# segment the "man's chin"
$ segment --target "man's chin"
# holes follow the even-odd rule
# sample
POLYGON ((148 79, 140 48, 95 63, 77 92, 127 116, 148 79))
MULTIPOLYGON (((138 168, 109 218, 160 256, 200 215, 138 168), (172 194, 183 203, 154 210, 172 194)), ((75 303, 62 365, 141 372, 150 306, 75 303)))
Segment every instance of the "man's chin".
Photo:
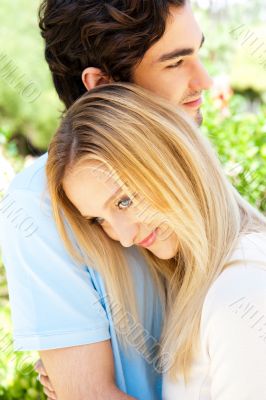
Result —
POLYGON ((203 116, 200 108, 196 110, 188 110, 187 108, 183 108, 183 109, 187 114, 191 116, 191 117, 195 122, 198 126, 201 126, 203 122, 203 116))
POLYGON ((193 119, 198 126, 201 126, 203 122, 203 117, 202 113, 200 109, 196 110, 193 114, 190 114, 193 119))
POLYGON ((197 125, 200 126, 202 125, 203 121, 203 116, 201 111, 199 108, 199 111, 198 109, 194 118, 197 125))

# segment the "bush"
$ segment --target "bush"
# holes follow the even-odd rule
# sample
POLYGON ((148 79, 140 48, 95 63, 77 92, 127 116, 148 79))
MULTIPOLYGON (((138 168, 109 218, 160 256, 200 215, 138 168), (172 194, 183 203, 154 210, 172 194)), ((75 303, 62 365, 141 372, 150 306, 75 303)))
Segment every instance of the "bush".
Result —
POLYGON ((231 98, 227 109, 217 108, 210 96, 207 99, 205 107, 207 111, 203 129, 204 132, 213 143, 232 183, 247 200, 263 212, 266 212, 266 187, 265 183, 266 169, 266 124, 265 120, 266 110, 266 106, 261 106, 255 114, 247 110, 247 103, 242 96, 236 95, 231 98))
POLYGON ((41 385, 36 379, 36 373, 33 368, 34 364, 38 360, 38 355, 35 353, 14 353, 12 343, 10 317, 10 311, 7 303, 2 300, 0 303, 0 318, 1 322, 0 337, 0 400, 11 400, 15 399, 24 400, 43 400, 46 398, 43 393, 41 385))
MULTIPOLYGON (((15 399, 24 400, 43 400, 46 398, 43 393, 41 385, 36 379, 36 374, 33 367, 38 358, 38 354, 34 352, 23 353, 19 352, 14 353, 13 346, 12 336, 11 332, 12 330, 6 280, 3 266, 0 259, 0 319, 1 323, 0 330, 0 400, 11 400, 15 399)), ((9 144, 10 133, 0 128, 0 202, 9 182, 18 171, 23 168, 25 161, 18 153, 13 144, 9 144)))
POLYGON ((50 139, 54 133, 63 107, 59 101, 51 83, 50 73, 44 59, 44 51, 42 41, 37 24, 37 15, 38 3, 30 0, 1 0, 0 15, 1 24, 0 27, 0 37, 7 39, 1 41, 0 60, 0 101, 1 127, 13 133, 12 135, 25 137, 36 147, 42 150, 46 149, 50 139))

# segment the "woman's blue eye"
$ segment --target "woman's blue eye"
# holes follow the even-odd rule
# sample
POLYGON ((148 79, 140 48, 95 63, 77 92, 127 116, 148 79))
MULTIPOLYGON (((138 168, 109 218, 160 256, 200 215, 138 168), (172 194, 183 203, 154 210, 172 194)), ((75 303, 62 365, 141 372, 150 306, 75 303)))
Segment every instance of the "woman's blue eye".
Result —
POLYGON ((133 202, 132 201, 128 196, 127 198, 125 198, 119 201, 116 205, 116 207, 120 208, 118 209, 123 209, 127 208, 131 206, 133 202))
MULTIPOLYGON (((126 209, 130 207, 133 203, 132 199, 129 198, 129 196, 118 201, 118 202, 114 205, 120 209, 126 209)), ((95 217, 90 220, 90 224, 95 225, 101 225, 104 223, 104 219, 103 218, 95 217)))

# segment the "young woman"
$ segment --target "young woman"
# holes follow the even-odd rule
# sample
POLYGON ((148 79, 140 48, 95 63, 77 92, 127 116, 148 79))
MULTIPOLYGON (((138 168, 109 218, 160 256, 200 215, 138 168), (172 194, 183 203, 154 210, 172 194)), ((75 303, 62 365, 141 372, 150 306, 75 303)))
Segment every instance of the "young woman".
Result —
MULTIPOLYGON (((163 398, 167 400, 237 400, 266 398, 266 219, 240 196, 227 179, 212 147, 188 118, 168 103, 133 85, 113 84, 100 87, 84 95, 70 108, 50 146, 47 168, 47 175, 54 215, 60 233, 69 251, 78 262, 91 261, 104 278, 113 304, 118 304, 137 318, 138 309, 132 288, 133 283, 125 266, 123 247, 138 246, 149 264, 166 312, 161 353, 164 378, 163 398), (69 235, 69 227, 76 238, 75 246, 69 235)), ((114 320, 118 327, 119 323, 114 312, 114 320)))

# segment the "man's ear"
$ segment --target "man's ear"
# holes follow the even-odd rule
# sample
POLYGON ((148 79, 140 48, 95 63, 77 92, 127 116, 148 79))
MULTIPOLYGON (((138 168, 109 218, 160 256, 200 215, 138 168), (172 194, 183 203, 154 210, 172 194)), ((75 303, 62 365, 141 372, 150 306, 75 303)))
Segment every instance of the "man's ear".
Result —
POLYGON ((99 69, 97 68, 92 67, 88 67, 83 71, 82 76, 82 80, 84 85, 88 91, 100 85, 111 83, 111 79, 99 69))

